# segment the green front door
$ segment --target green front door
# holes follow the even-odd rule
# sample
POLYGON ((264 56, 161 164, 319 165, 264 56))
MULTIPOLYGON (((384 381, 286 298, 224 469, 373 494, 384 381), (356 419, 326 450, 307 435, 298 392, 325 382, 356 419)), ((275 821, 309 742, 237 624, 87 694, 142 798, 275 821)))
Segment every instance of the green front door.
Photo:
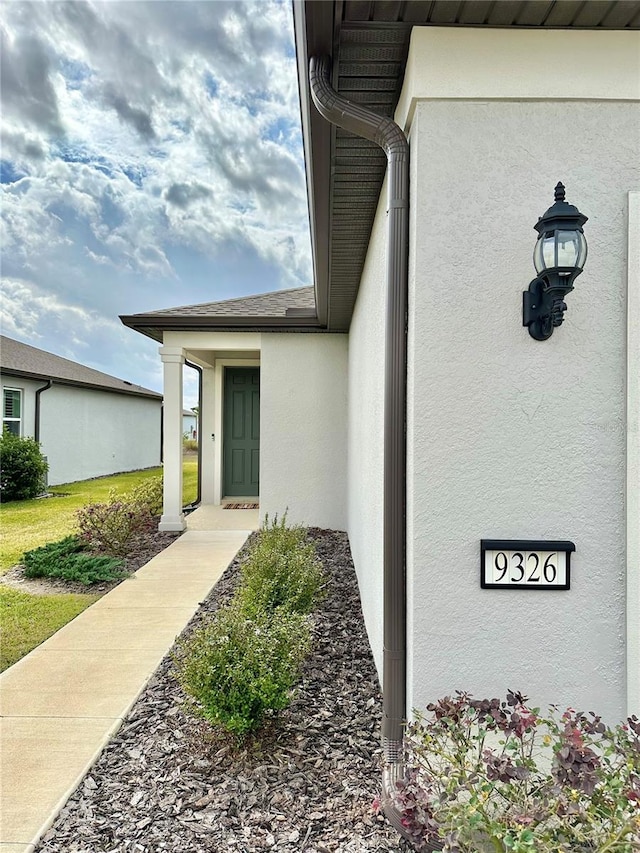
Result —
POLYGON ((259 496, 259 448, 260 412, 259 367, 239 368, 234 367, 225 369, 224 407, 223 496, 259 496))

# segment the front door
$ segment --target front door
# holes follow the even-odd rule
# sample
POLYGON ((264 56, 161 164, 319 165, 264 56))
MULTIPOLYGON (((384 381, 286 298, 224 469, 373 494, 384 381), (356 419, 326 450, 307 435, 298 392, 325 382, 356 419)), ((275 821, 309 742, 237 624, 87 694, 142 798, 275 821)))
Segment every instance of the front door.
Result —
POLYGON ((259 446, 260 410, 259 367, 244 368, 230 367, 225 369, 223 412, 224 424, 223 447, 223 497, 235 496, 239 497, 259 496, 259 446))

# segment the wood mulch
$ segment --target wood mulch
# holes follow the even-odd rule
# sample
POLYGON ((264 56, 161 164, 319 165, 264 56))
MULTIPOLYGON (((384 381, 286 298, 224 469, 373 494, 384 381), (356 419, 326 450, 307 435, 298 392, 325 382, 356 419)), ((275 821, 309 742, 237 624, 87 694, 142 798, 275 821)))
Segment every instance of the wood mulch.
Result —
MULTIPOLYGON (((381 697, 360 608, 358 589, 346 534, 310 529, 327 575, 327 594, 314 618, 314 646, 292 705, 266 731, 261 739, 238 746, 227 737, 216 733, 205 723, 185 713, 183 695, 173 675, 171 655, 165 659, 114 737, 36 848, 36 853, 181 853, 280 851, 284 853, 405 853, 409 849, 373 807, 381 782, 380 718, 381 697)), ((237 584, 241 557, 232 563, 186 629, 185 635, 229 600, 237 584)))

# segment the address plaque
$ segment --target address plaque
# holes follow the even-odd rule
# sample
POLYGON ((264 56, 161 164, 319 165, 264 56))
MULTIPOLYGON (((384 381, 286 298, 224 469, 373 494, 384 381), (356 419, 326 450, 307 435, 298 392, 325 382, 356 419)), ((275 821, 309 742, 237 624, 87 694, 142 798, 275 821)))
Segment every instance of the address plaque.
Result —
POLYGON ((573 542, 561 540, 500 540, 482 539, 481 544, 481 588, 486 589, 509 589, 566 590, 570 589, 570 556, 576 550, 573 542))

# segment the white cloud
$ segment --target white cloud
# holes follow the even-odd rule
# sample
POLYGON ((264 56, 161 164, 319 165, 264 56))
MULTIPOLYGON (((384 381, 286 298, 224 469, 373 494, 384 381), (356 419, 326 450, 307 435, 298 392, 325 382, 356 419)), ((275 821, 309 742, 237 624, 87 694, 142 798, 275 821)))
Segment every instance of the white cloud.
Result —
POLYGON ((15 0, 0 7, 3 43, 2 212, 5 330, 9 335, 149 387, 159 387, 161 373, 156 344, 121 326, 117 315, 311 283, 311 274, 303 159, 301 147, 290 5, 280 0, 128 2, 26 2, 15 0))

